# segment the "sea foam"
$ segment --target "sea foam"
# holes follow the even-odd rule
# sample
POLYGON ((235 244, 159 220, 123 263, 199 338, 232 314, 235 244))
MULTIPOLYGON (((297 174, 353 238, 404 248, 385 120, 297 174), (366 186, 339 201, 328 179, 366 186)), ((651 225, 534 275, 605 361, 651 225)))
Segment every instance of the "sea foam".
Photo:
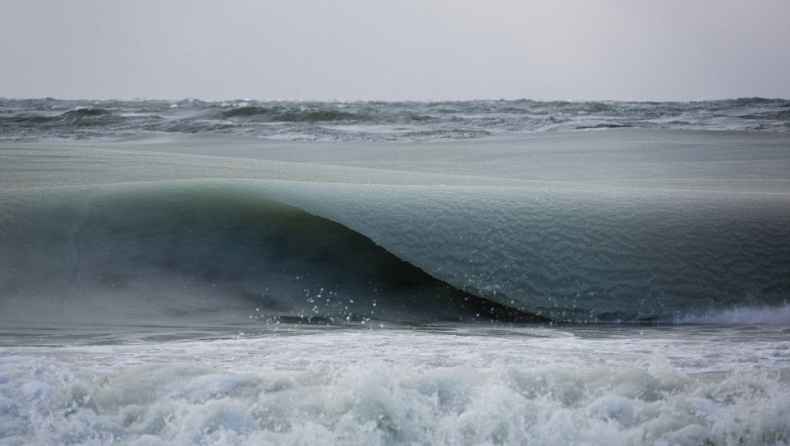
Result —
MULTIPOLYGON (((785 376, 768 370, 701 374, 699 367, 657 355, 642 367, 640 349, 651 348, 673 352, 686 342, 647 332, 642 343, 633 337, 615 358, 582 353, 591 346, 582 338, 512 332, 505 344, 495 336, 482 336, 376 331, 372 332, 290 336, 162 345, 154 352, 146 345, 70 347, 57 354, 60 359, 45 359, 33 349, 26 352, 35 356, 0 359, 0 394, 4 409, 0 444, 58 443, 107 444, 306 444, 513 444, 703 444, 781 444, 790 440, 790 396, 785 376), (576 349, 577 355, 562 356, 576 349)), ((621 338, 598 339, 604 350, 617 351, 621 338)), ((721 356, 707 366, 728 364, 721 356)))

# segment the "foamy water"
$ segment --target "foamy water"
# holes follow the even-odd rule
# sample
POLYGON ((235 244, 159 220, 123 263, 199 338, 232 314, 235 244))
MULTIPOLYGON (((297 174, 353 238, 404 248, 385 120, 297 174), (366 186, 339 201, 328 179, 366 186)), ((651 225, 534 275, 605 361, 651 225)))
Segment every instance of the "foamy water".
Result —
POLYGON ((444 328, 436 331, 395 329, 306 331, 282 326, 279 332, 212 341, 47 347, 4 347, 0 391, 3 405, 2 444, 72 443, 89 444, 546 444, 732 444, 785 444, 790 437, 790 392, 789 388, 790 342, 787 328, 721 327, 560 327, 524 328, 491 326, 444 328))

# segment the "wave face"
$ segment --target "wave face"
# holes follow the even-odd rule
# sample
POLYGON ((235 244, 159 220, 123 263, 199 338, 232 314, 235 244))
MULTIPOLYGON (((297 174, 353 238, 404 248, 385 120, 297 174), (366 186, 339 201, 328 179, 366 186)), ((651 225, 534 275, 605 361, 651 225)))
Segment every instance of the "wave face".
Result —
POLYGON ((630 129, 437 143, 388 143, 262 142, 229 138, 123 142, 100 147, 12 145, 2 147, 0 219, 0 314, 10 325, 32 320, 45 325, 69 319, 118 324, 133 316, 162 326, 221 315, 229 321, 281 318, 336 323, 372 320, 413 323, 494 318, 572 322, 668 322, 710 320, 709 315, 787 307, 790 297, 790 144, 782 133, 690 132, 630 129))
POLYGON ((115 186, 95 189, 23 194, 14 212, 7 212, 1 244, 5 253, 0 261, 1 319, 4 327, 15 326, 74 324, 105 326, 136 324, 171 326, 195 324, 204 319, 212 323, 246 323, 250 317, 259 320, 330 324, 373 321, 406 322, 467 321, 497 319, 512 320, 540 320, 459 290, 432 277, 346 227, 269 198, 265 190, 218 182, 115 186))
POLYGON ((3 325, 76 323, 114 325, 143 320, 152 325, 183 325, 185 320, 248 322, 247 318, 325 323, 380 321, 415 323, 499 319, 529 321, 664 321, 740 306, 780 306, 786 303, 790 285, 790 230, 787 225, 787 208, 770 200, 699 199, 645 194, 587 194, 460 187, 384 186, 219 180, 200 180, 9 193, 5 205, 0 284, 3 325))
POLYGON ((495 192, 451 187, 432 191, 418 188, 364 188, 368 205, 363 217, 353 210, 353 202, 344 203, 341 193, 331 191, 321 200, 313 201, 320 191, 311 191, 301 205, 355 228, 394 253, 454 286, 517 309, 559 321, 670 321, 674 317, 746 305, 780 306, 786 303, 790 289, 790 243, 786 204, 768 199, 679 196, 656 193, 593 193, 499 189, 495 192), (393 208, 389 205, 396 199, 411 205, 393 208), (334 196, 331 209, 325 206, 330 194, 334 196))
POLYGON ((0 139, 8 141, 33 141, 45 139, 113 139, 155 134, 177 135, 190 134, 242 135, 290 140, 331 140, 354 141, 399 140, 465 139, 519 134, 533 132, 621 128, 708 130, 736 130, 790 132, 790 101, 778 99, 745 98, 716 101, 647 103, 641 102, 544 102, 525 100, 512 101, 420 102, 293 102, 251 101, 206 102, 195 100, 171 101, 68 101, 51 99, 35 100, 0 100, 0 139))

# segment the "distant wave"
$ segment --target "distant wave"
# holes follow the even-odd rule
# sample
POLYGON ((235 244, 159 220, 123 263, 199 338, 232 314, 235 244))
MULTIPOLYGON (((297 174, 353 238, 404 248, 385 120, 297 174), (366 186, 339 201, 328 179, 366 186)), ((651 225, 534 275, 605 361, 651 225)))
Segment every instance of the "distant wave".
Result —
POLYGON ((746 98, 729 100, 689 102, 574 102, 564 101, 544 102, 527 100, 505 101, 425 102, 297 102, 251 101, 207 102, 194 100, 178 101, 65 101, 48 98, 39 100, 0 100, 0 138, 5 140, 74 139, 92 138, 113 139, 152 134, 229 134, 293 140, 396 140, 463 139, 534 132, 578 131, 623 127, 698 130, 716 130, 790 132, 790 101, 781 99, 746 98))
POLYGON ((100 108, 87 107, 85 108, 78 108, 54 115, 50 115, 29 113, 22 113, 9 119, 9 121, 22 124, 30 123, 31 124, 48 124, 50 125, 61 124, 69 126, 81 123, 99 117, 111 115, 110 111, 100 108))
POLYGON ((220 112, 220 116, 227 118, 256 119, 265 122, 320 122, 351 121, 359 119, 357 115, 339 110, 313 109, 294 109, 291 107, 265 107, 243 106, 220 112))

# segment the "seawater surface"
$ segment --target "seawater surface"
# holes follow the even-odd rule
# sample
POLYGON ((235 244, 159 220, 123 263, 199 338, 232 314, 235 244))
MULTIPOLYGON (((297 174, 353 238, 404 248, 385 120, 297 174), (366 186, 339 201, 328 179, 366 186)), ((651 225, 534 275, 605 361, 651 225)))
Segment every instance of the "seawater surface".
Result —
POLYGON ((105 101, 95 102, 45 100, 0 100, 0 444, 786 444, 790 442, 790 148, 787 101, 754 99, 692 103, 545 103, 529 101, 477 101, 465 103, 337 103, 105 101))

